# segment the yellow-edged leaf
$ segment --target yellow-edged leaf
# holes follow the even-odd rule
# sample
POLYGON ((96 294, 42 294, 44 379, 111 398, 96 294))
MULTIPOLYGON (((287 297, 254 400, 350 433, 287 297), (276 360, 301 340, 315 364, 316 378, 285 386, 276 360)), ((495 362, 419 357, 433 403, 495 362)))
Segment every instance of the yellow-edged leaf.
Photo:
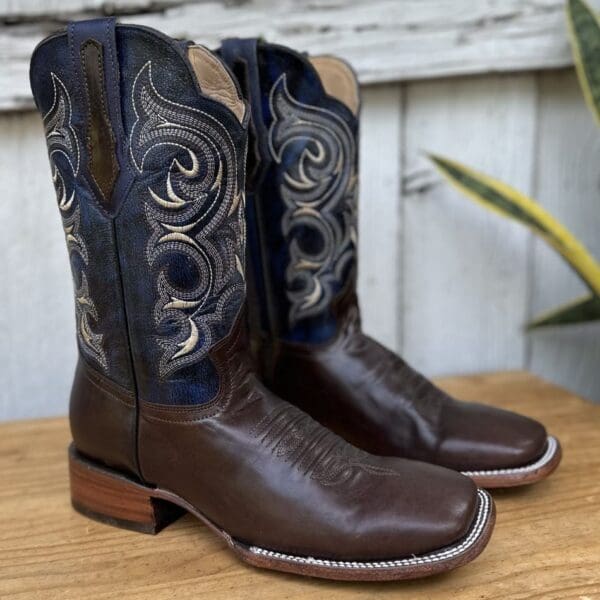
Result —
POLYGON ((585 297, 578 299, 539 316, 526 327, 530 330, 543 327, 563 325, 582 323, 596 320, 600 320, 600 297, 593 295, 586 295, 585 297))
POLYGON ((582 0, 569 0, 567 4, 567 19, 568 27, 576 70, 585 99, 597 122, 600 126, 600 23, 597 16, 587 3, 582 0))
POLYGON ((484 174, 480 173, 454 161, 438 156, 430 155, 431 159, 445 177, 464 194, 490 209, 523 223, 546 240, 551 246, 557 250, 581 278, 594 295, 600 296, 600 265, 577 239, 549 213, 532 199, 509 186, 484 174))

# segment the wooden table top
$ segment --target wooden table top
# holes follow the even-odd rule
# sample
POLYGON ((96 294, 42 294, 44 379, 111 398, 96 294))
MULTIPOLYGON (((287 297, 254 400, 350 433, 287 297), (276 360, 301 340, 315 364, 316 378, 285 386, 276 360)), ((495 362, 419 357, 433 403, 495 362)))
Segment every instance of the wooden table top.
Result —
POLYGON ((525 373, 501 373, 440 380, 441 386, 461 398, 488 402, 542 419, 550 432, 560 437, 565 455, 561 467, 550 479, 528 488, 493 492, 498 511, 497 526, 487 550, 472 563, 449 574, 412 582, 384 583, 340 583, 310 579, 259 570, 240 563, 210 531, 188 515, 155 536, 129 532, 93 522, 74 512, 70 507, 66 455, 69 433, 66 419, 60 418, 0 424, 0 598, 77 599, 247 599, 276 600, 296 598, 307 600, 351 598, 468 599, 600 599, 600 408, 525 373))

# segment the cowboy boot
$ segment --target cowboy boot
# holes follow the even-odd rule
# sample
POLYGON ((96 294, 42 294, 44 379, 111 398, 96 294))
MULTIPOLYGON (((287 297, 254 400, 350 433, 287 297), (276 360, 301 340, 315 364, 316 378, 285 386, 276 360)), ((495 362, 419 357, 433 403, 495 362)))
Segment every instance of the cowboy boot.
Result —
POLYGON ((517 414, 484 405, 460 402, 450 397, 395 355, 362 332, 356 293, 356 241, 357 146, 359 91, 354 72, 342 61, 332 56, 307 57, 284 47, 253 40, 225 40, 219 52, 237 76, 251 106, 252 118, 247 190, 250 255, 257 309, 250 319, 253 340, 259 354, 263 379, 276 394, 312 415, 319 422, 359 448, 374 454, 412 458, 462 471, 484 487, 516 486, 536 481, 548 476, 560 461, 560 445, 538 422, 517 414))
POLYGON ((50 161, 74 279, 79 358, 71 396, 70 419, 73 442, 69 454, 72 503, 77 510, 90 517, 135 530, 155 533, 187 511, 208 524, 242 560, 260 567, 334 579, 377 580, 411 578, 448 570, 473 559, 488 542, 494 522, 493 501, 467 478, 449 470, 412 461, 375 457, 356 449, 260 385, 251 367, 245 338, 245 247, 244 192, 248 110, 229 71, 213 53, 189 42, 175 41, 147 28, 119 25, 109 18, 70 24, 67 30, 48 37, 35 51, 31 66, 31 81, 37 106, 43 117, 50 161))

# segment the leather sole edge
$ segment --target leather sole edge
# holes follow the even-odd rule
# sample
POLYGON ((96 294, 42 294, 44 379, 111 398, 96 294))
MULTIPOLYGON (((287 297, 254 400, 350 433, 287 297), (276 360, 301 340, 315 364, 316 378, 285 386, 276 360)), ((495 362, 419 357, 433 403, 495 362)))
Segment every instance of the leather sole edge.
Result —
POLYGON ((474 521, 468 533, 460 540, 444 548, 428 553, 407 558, 369 561, 344 561, 292 555, 253 546, 244 548, 242 559, 256 566, 309 576, 336 580, 357 581, 391 581, 415 579, 453 570, 475 559, 485 548, 490 538, 495 522, 495 505, 490 495, 483 490, 478 490, 478 510, 474 521))
POLYGON ((514 487, 532 484, 547 478, 560 464, 562 457, 562 451, 560 443, 556 437, 550 435, 547 439, 546 449, 540 457, 531 463, 519 467, 487 470, 461 471, 463 475, 470 477, 478 486, 489 489, 514 487))

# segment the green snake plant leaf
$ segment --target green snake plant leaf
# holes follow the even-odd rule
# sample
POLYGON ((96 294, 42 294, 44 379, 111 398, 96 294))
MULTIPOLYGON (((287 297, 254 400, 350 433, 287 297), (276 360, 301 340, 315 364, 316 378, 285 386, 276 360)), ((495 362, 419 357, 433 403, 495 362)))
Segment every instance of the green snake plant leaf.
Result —
MULTIPOLYGON (((513 188, 501 182, 467 167, 457 162, 438 156, 430 155, 430 159, 447 179, 465 195, 492 210, 523 223, 540 236, 556 250, 560 253, 589 289, 593 298, 600 298, 600 265, 577 239, 550 214, 532 199, 513 188)), ((534 322, 535 326, 574 322, 585 313, 588 321, 597 318, 598 307, 596 302, 588 302, 576 309, 574 305, 560 309, 559 311, 534 322)))
POLYGON ((597 122, 600 126, 600 23, 597 16, 587 3, 582 0, 569 0, 567 4, 567 20, 575 66, 585 99, 597 122))
POLYGON ((533 321, 528 324, 527 329, 531 330, 543 327, 549 326, 573 324, 588 322, 596 320, 600 320, 600 297, 593 295, 587 295, 583 297, 539 316, 533 321))

